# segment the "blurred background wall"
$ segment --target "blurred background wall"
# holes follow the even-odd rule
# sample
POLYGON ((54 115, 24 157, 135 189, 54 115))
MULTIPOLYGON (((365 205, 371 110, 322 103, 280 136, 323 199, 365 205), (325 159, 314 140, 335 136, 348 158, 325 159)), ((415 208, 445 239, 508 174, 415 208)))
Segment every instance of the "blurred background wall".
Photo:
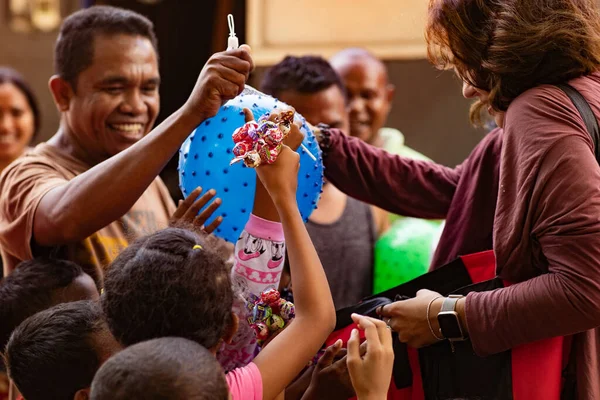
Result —
MULTIPOLYGON (((261 46, 272 44, 276 51, 266 49, 251 79, 251 84, 257 87, 268 65, 287 52, 296 55, 308 53, 328 55, 336 47, 361 45, 364 37, 372 38, 364 42, 385 56, 391 80, 397 88, 392 111, 387 125, 401 130, 406 138, 406 144, 443 164, 453 166, 463 161, 485 132, 471 127, 468 121, 469 101, 462 98, 460 82, 449 72, 438 71, 429 65, 419 47, 423 37, 422 27, 415 26, 415 15, 422 13, 422 9, 411 10, 411 4, 421 4, 410 0, 392 0, 387 3, 400 7, 394 15, 372 22, 373 15, 386 15, 397 8, 381 6, 385 0, 370 0, 371 8, 367 26, 364 12, 356 8, 342 6, 344 0, 99 0, 0 0, 0 64, 9 65, 21 71, 32 84, 40 99, 43 116, 42 132, 38 140, 45 140, 54 133, 58 125, 58 116, 47 87, 47 82, 52 73, 52 52, 57 30, 43 32, 33 27, 23 29, 15 26, 14 16, 11 12, 12 2, 39 4, 46 7, 59 6, 62 18, 77 9, 94 4, 110 4, 135 10, 145 15, 154 22, 159 40, 160 64, 162 79, 160 121, 183 104, 192 88, 203 65, 212 52, 225 49, 228 32, 226 15, 231 12, 235 17, 236 31, 241 43, 246 41, 248 32, 255 36, 259 32, 263 32, 261 46), (315 24, 305 21, 298 41, 291 32, 281 34, 295 17, 289 13, 282 15, 277 9, 277 24, 273 32, 268 29, 276 17, 257 19, 256 14, 263 15, 274 5, 286 7, 304 5, 309 8, 302 9, 302 18, 308 19, 315 18, 315 24), (305 32, 313 33, 320 25, 323 30, 323 34, 309 35, 305 32), (387 46, 387 37, 394 41, 394 46, 387 46), (405 43, 401 35, 409 35, 405 43)), ((171 163, 164 175, 172 186, 176 184, 176 176, 173 172, 175 163, 171 163)))

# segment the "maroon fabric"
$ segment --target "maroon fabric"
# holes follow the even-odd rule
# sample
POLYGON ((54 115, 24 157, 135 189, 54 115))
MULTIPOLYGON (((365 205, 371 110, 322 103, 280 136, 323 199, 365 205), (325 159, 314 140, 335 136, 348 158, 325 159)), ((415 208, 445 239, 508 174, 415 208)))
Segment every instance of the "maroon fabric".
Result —
POLYGON ((358 139, 346 136, 336 130, 332 130, 330 151, 325 159, 325 176, 337 187, 349 195, 396 214, 421 218, 446 219, 446 224, 431 265, 436 268, 446 264, 460 256, 492 249, 492 230, 498 190, 500 157, 502 138, 500 129, 496 129, 484 137, 465 162, 453 169, 432 162, 413 160, 389 154, 383 150, 368 145, 358 139))
MULTIPOLYGON (((557 87, 545 85, 528 91, 512 102, 506 114, 504 127, 489 134, 462 165, 453 169, 391 155, 334 131, 331 138, 331 149, 325 159, 326 177, 344 192, 398 214, 424 218, 446 218, 446 226, 432 265, 437 268, 455 257, 495 248, 498 276, 516 284, 496 291, 469 294, 466 305, 467 324, 475 351, 484 356, 550 337, 566 336, 582 331, 573 339, 577 359, 578 393, 580 399, 600 398, 600 336, 596 328, 600 326, 600 168, 593 154, 592 143, 581 117, 568 97, 557 87)), ((589 102, 596 116, 600 116, 600 75, 594 74, 570 82, 589 102)))
MULTIPOLYGON (((505 393, 515 400, 560 400, 562 385, 561 374, 570 350, 570 340, 567 344, 564 337, 556 337, 542 340, 515 347, 506 361, 511 363, 509 383, 512 387, 512 395, 505 393)), ((398 389, 393 376, 387 398, 397 400, 423 400, 428 392, 430 397, 437 389, 436 373, 429 377, 432 381, 426 380, 424 390, 418 353, 416 349, 403 347, 402 352, 407 351, 408 360, 413 377, 407 382, 401 383, 402 387, 398 389)), ((493 250, 460 257, 463 267, 468 271, 473 283, 481 283, 495 278, 495 258, 493 250)), ((357 327, 344 313, 341 319, 349 324, 340 328, 340 317, 338 313, 338 329, 331 334, 326 342, 328 347, 341 338, 345 347, 349 339, 351 331, 357 327)), ((462 373, 472 378, 485 380, 487 376, 478 374, 487 374, 490 370, 473 369, 473 364, 463 364, 462 373)), ((452 369, 458 369, 461 364, 441 363, 434 370, 441 368, 452 369)), ((506 378, 502 376, 503 365, 492 378, 501 382, 506 378)), ((425 353, 426 365, 433 355, 425 353)), ((353 312, 364 313, 358 304, 353 312)), ((360 331, 361 342, 364 338, 364 332, 360 331)), ((396 361, 401 358, 400 353, 396 353, 396 361)), ((435 352, 433 357, 439 356, 440 352, 435 352)), ((455 358, 447 352, 446 357, 455 358)), ((424 276, 429 276, 436 280, 431 273, 424 276)), ((394 374, 400 373, 395 369, 394 374)), ((511 285, 506 281, 504 285, 511 285)), ((444 389, 449 389, 443 384, 444 389)), ((465 381, 459 378, 459 382, 465 381)))

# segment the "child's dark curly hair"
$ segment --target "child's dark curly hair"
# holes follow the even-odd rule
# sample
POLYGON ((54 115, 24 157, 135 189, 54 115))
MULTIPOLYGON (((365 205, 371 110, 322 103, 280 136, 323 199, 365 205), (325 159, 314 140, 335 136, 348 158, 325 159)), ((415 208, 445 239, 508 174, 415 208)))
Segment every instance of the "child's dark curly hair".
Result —
POLYGON ((179 228, 168 228, 143 238, 139 239, 121 253, 112 264, 106 277, 102 305, 112 333, 122 344, 127 346, 146 340, 169 336, 183 337, 194 341, 209 349, 217 345, 232 323, 232 309, 233 297, 230 276, 224 259, 213 250, 214 239, 209 236, 202 237, 188 230, 179 228))

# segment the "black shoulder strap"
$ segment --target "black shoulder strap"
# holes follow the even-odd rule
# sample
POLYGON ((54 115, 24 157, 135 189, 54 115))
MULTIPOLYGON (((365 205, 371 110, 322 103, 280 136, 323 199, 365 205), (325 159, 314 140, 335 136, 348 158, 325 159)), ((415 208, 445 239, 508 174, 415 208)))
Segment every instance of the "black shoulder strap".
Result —
POLYGON ((586 99, 582 95, 581 93, 571 86, 565 83, 556 85, 556 86, 566 93, 578 110, 583 119, 586 126, 587 130, 591 137, 594 144, 594 150, 596 159, 600 164, 600 128, 596 117, 586 99))

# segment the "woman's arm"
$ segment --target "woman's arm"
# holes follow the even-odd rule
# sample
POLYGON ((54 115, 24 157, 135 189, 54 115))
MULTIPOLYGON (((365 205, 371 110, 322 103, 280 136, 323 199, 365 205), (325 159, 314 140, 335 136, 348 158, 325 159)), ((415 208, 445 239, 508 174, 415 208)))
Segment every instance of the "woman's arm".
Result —
POLYGON ((451 203, 461 172, 460 166, 454 169, 430 162, 414 160, 391 154, 355 138, 347 136, 337 129, 330 129, 328 138, 323 139, 325 174, 326 178, 346 194, 395 214, 419 218, 441 219, 445 218, 451 203))
MULTIPOLYGON (((470 294, 465 301, 466 321, 474 347, 479 354, 483 355, 495 353, 522 344, 550 337, 568 335, 600 326, 600 169, 588 143, 581 137, 573 135, 562 139, 550 148, 541 164, 532 198, 535 204, 531 209, 536 210, 536 215, 532 215, 533 224, 532 235, 540 247, 547 264, 547 273, 521 283, 496 291, 470 294)), ((514 260, 508 259, 499 261, 503 263, 532 262, 529 260, 514 260)))
MULTIPOLYGON (((600 184, 600 169, 589 146, 581 137, 571 136, 560 141, 548 152, 537 175, 543 177, 532 197, 538 200, 532 208, 538 211, 533 222, 533 233, 548 264, 546 273, 508 287, 491 291, 471 293, 457 302, 456 307, 463 329, 467 331, 476 353, 482 356, 493 354, 524 344, 547 338, 574 334, 600 326, 600 184)), ((439 336, 437 317, 444 299, 439 294, 422 289, 414 299, 396 302, 383 308, 380 313, 398 334, 401 341, 418 348, 437 342, 432 332, 439 336), (430 327, 425 318, 428 308, 430 327)), ((516 259, 510 261, 512 271, 520 263, 530 263, 531 260, 516 259)), ((501 277, 511 280, 501 272, 501 277)))

